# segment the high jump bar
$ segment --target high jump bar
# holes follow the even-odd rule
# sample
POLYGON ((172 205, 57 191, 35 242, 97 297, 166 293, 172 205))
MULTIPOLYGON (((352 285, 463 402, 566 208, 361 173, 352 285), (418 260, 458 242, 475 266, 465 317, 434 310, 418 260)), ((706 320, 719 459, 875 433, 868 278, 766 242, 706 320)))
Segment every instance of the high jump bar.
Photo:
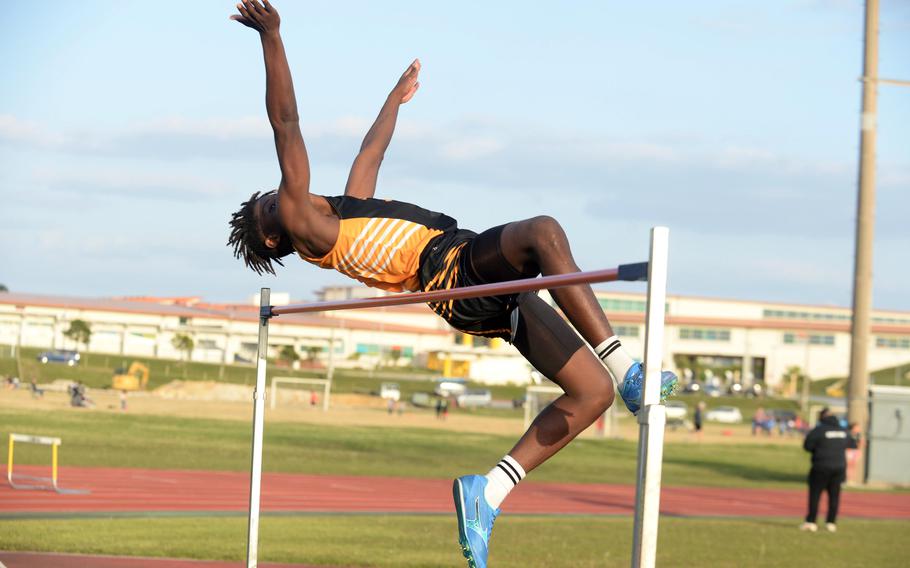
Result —
POLYGON ((371 308, 472 298, 496 295, 511 294, 528 291, 563 287, 580 284, 597 283, 616 281, 646 281, 648 272, 648 262, 621 265, 615 268, 523 279, 444 290, 400 294, 380 297, 320 302, 280 306, 266 306, 267 312, 260 314, 264 317, 272 317, 285 314, 318 312, 365 308, 371 308))
POLYGON ((648 281, 644 361, 645 373, 641 410, 638 415, 639 430, 638 463, 632 558, 632 568, 654 568, 656 555, 663 444, 666 418, 664 406, 660 402, 660 391, 667 281, 669 230, 665 227, 652 227, 651 232, 649 261, 622 265, 615 268, 550 276, 428 292, 407 293, 375 298, 357 299, 279 306, 270 306, 270 288, 261 288, 256 386, 253 395, 254 402, 247 554, 247 568, 257 568, 258 550, 264 408, 268 346, 268 327, 270 318, 285 314, 322 312, 349 309, 370 308, 500 295, 575 285, 616 281, 648 281))

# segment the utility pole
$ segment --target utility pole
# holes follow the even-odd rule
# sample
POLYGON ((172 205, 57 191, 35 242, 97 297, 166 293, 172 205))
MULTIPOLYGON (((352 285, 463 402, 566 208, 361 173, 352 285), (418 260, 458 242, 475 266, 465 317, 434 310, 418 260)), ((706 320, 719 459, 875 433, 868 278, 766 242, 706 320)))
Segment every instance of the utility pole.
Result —
MULTIPOLYGON (((847 399, 848 421, 857 423, 863 433, 867 431, 868 411, 867 393, 868 385, 867 351, 870 340, 870 316, 872 300, 872 277, 875 197, 875 157, 877 106, 879 11, 878 0, 866 0, 865 11, 865 50, 862 83, 862 102, 859 180, 856 227, 851 358, 847 399)), ((860 452, 856 469, 857 482, 865 484, 866 466, 864 456, 860 452)))

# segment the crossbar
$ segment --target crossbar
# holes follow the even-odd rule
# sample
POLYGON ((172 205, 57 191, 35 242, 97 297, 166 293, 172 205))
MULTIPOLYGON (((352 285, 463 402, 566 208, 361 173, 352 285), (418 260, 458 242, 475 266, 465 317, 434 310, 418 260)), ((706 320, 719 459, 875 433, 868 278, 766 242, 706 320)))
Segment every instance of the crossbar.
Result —
POLYGON ((371 298, 342 300, 280 306, 272 306, 266 316, 277 316, 287 314, 320 312, 364 308, 371 308, 452 300, 517 293, 535 290, 557 288, 580 284, 609 282, 621 280, 630 281, 642 281, 646 280, 648 262, 620 266, 615 268, 523 279, 444 290, 401 294, 371 298))

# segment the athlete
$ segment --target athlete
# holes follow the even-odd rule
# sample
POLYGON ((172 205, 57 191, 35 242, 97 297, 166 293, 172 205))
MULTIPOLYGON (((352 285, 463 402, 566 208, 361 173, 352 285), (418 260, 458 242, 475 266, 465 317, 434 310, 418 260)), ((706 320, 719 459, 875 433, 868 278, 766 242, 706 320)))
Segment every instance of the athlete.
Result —
MULTIPOLYGON (((275 273, 274 266, 291 253, 322 268, 334 269, 371 287, 392 291, 429 291, 578 271, 565 232, 554 218, 543 216, 509 223, 478 233, 459 228, 454 218, 403 202, 374 199, 378 172, 395 127, 400 106, 413 98, 419 87, 420 62, 416 59, 404 72, 388 96, 354 160, 343 195, 326 197, 309 192, 310 172, 288 63, 279 32, 280 17, 269 1, 243 0, 232 19, 259 32, 266 66, 266 109, 273 131, 282 178, 278 190, 253 194, 232 217, 228 245, 253 271, 275 273)), ((588 284, 551 290, 552 296, 572 326, 536 294, 528 293, 433 303, 429 306, 457 330, 474 335, 502 338, 510 342, 539 371, 561 387, 565 393, 545 408, 515 445, 486 475, 467 475, 454 480, 453 488, 460 544, 470 567, 485 567, 493 523, 507 494, 530 472, 551 457, 603 414, 614 402, 614 384, 627 407, 635 414, 641 406, 643 367, 625 352, 588 284)), ((662 376, 662 400, 675 390, 677 377, 666 370, 662 376)))

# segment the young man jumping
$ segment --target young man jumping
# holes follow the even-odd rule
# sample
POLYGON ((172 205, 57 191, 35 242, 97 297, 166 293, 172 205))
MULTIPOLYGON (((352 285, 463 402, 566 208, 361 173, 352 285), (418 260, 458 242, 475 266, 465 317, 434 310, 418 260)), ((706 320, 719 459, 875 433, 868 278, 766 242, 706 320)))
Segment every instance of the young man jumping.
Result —
MULTIPOLYGON (((554 218, 543 216, 505 224, 479 233, 459 228, 454 218, 403 202, 374 199, 378 171, 395 128, 400 105, 410 101, 419 88, 420 60, 415 60, 406 70, 388 96, 354 160, 343 195, 330 197, 309 193, 310 172, 289 67, 279 31, 280 17, 269 1, 243 0, 232 19, 259 32, 266 66, 266 109, 273 131, 282 178, 278 189, 261 195, 256 191, 232 217, 228 245, 253 271, 275 273, 273 263, 293 253, 318 267, 334 269, 369 286, 391 291, 430 291, 578 271, 565 232, 554 218)), ((626 353, 588 284, 551 290, 552 296, 572 326, 534 293, 527 293, 432 303, 430 307, 454 328, 467 334, 507 339, 539 371, 561 387, 565 393, 545 408, 515 445, 486 475, 468 475, 455 480, 453 488, 460 544, 470 566, 485 568, 492 525, 506 496, 529 473, 560 450, 608 409, 614 401, 614 381, 627 408, 635 414, 641 406, 643 367, 626 353)), ((671 395, 678 378, 668 371, 662 373, 661 399, 671 395)))

